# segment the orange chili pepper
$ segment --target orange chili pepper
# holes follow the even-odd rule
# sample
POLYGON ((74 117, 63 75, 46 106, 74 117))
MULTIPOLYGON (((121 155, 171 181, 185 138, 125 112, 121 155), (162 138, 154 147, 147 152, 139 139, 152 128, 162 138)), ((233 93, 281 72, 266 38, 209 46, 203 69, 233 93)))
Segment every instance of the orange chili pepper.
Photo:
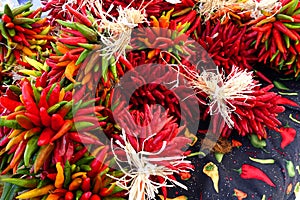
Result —
POLYGON ((64 179, 64 171, 62 166, 60 162, 58 162, 57 164, 56 162, 57 176, 56 174, 55 184, 54 184, 56 188, 61 188, 63 187, 64 179))
POLYGON ((75 61, 71 61, 73 62, 70 62, 67 66, 65 70, 65 74, 66 78, 73 82, 74 83, 76 82, 73 78, 75 72, 79 67, 81 65, 75 65, 75 61))
POLYGON ((72 191, 79 189, 79 187, 80 187, 82 183, 82 179, 81 178, 77 178, 73 180, 69 186, 69 190, 72 191))

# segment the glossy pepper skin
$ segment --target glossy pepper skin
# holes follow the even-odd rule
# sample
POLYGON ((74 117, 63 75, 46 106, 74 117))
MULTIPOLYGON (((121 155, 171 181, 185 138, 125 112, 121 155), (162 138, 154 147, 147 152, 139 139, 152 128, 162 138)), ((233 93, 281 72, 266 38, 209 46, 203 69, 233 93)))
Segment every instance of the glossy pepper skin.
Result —
POLYGON ((240 170, 240 177, 244 179, 254 179, 259 180, 264 182, 272 187, 276 187, 276 186, 268 176, 262 171, 260 169, 248 164, 243 164, 240 170))

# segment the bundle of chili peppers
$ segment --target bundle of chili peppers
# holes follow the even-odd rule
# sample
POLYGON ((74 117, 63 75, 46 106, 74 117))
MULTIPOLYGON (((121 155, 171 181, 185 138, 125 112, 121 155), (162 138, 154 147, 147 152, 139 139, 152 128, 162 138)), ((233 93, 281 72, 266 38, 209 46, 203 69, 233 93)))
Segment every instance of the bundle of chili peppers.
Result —
MULTIPOLYGON (((31 2, 12 9, 6 4, 0 20, 0 117, 0 181, 6 182, 2 197, 8 199, 94 199, 153 199, 161 193, 166 200, 168 193, 167 188, 173 186, 188 190, 183 181, 191 177, 191 172, 195 167, 187 158, 197 152, 188 151, 188 147, 196 144, 198 139, 209 132, 218 133, 224 141, 236 132, 242 136, 249 136, 254 147, 263 148, 268 137, 267 129, 277 131, 282 136, 281 148, 283 149, 293 142, 297 132, 292 128, 284 127, 277 117, 285 111, 285 105, 299 107, 296 103, 271 91, 274 84, 256 68, 262 63, 286 74, 294 74, 297 78, 300 72, 299 49, 299 12, 299 0, 282 0, 269 7, 262 3, 237 2, 214 6, 206 1, 187 0, 177 1, 168 0, 122 1, 74 1, 52 0, 42 2, 45 7, 31 10, 31 2), (42 16, 46 11, 50 11, 47 18, 42 16), (212 131, 206 126, 212 123, 212 131), (261 9, 259 13, 252 8, 261 9), (141 75, 149 74, 150 78, 141 75)), ((274 183, 261 171, 245 163, 239 172, 242 179, 258 179, 273 187, 274 183), (248 170, 257 171, 256 177, 247 176, 248 170)), ((203 172, 211 178, 217 193, 219 180, 216 164, 209 163, 203 172)))

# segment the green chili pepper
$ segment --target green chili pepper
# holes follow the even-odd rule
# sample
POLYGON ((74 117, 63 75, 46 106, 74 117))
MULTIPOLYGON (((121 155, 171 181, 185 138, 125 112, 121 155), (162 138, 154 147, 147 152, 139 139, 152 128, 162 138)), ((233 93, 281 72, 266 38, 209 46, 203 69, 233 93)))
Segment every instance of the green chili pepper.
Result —
POLYGON ((80 54, 80 55, 75 64, 75 65, 79 65, 80 64, 86 59, 90 52, 90 50, 86 49, 80 54))
POLYGON ((93 160, 96 158, 93 156, 88 156, 83 158, 82 158, 76 162, 76 165, 80 166, 84 164, 88 164, 93 160))
POLYGON ((16 33, 15 29, 8 29, 8 34, 12 37, 13 37, 17 34, 16 33))
POLYGON ((250 141, 253 146, 253 147, 258 148, 263 148, 267 146, 266 141, 264 140, 259 140, 258 136, 254 134, 253 133, 250 137, 250 141))
POLYGON ((37 143, 38 143, 39 136, 37 135, 35 136, 33 136, 28 142, 25 149, 24 154, 24 163, 25 167, 29 167, 30 159, 32 156, 37 150, 39 148, 37 143))
POLYGON ((284 35, 283 34, 286 45, 287 48, 290 48, 290 38, 286 35, 284 35))
POLYGON ((11 9, 8 4, 5 4, 4 9, 4 13, 10 17, 12 20, 14 17, 14 16, 11 9))
POLYGON ((2 191, 2 195, 0 200, 13 200, 15 196, 16 192, 18 192, 20 189, 20 187, 16 185, 8 183, 5 183, 2 191))
POLYGON ((87 101, 83 103, 80 105, 80 109, 88 107, 92 105, 96 102, 97 99, 93 99, 88 101, 87 101))
MULTIPOLYGON (((290 114, 289 117, 293 122, 300 124, 300 121, 296 119, 291 115, 293 114, 290 114)), ((1 126, 1 125, 0 124, 0 126, 1 126)))
POLYGON ((274 164, 275 162, 275 160, 273 159, 260 159, 249 157, 249 159, 255 162, 262 164, 274 164))
POLYGON ((115 80, 119 79, 118 78, 117 70, 116 61, 114 57, 112 56, 110 60, 110 69, 112 73, 115 80))
POLYGON ((285 86, 285 85, 280 82, 276 81, 273 81, 274 86, 278 89, 283 90, 289 91, 290 89, 285 86))
POLYGON ((36 87, 34 86, 32 86, 33 92, 34 97, 36 102, 39 102, 41 94, 40 93, 36 87))
POLYGON ((0 181, 13 184, 21 187, 28 188, 35 188, 38 184, 40 180, 38 179, 33 178, 31 179, 14 178, 8 178, 2 177, 1 179, 0 177, 0 181))
POLYGON ((83 191, 79 190, 77 190, 75 195, 75 199, 78 200, 79 200, 83 193, 83 191))
POLYGON ((72 174, 71 170, 71 166, 69 162, 70 161, 66 161, 64 168, 64 188, 68 188, 69 185, 71 181, 71 172, 72 174))
POLYGON ((4 26, 4 22, 1 21, 0 24, 0 31, 3 37, 4 38, 8 40, 9 37, 7 32, 4 26))
POLYGON ((95 124, 90 122, 82 121, 80 122, 75 122, 73 125, 73 126, 70 131, 72 132, 75 131, 79 131, 84 129, 88 127, 94 126, 95 124))
POLYGON ((29 1, 28 2, 24 4, 13 9, 12 10, 12 14, 15 16, 22 13, 23 12, 27 10, 34 5, 29 1))
POLYGON ((38 189, 43 187, 51 183, 51 180, 49 179, 42 179, 44 180, 40 180, 36 188, 38 188, 38 189))
POLYGON ((67 22, 62 20, 57 19, 56 21, 63 26, 76 30, 76 27, 75 23, 71 22, 67 22))
POLYGON ((63 106, 69 102, 66 101, 62 101, 50 107, 47 111, 49 115, 51 115, 57 112, 61 106, 63 106))
POLYGON ((280 51, 278 49, 275 54, 271 57, 270 61, 272 62, 278 55, 280 51))
POLYGON ((108 72, 108 66, 109 66, 107 58, 104 56, 102 56, 102 76, 105 82, 109 81, 108 80, 108 76, 107 78, 108 72))
POLYGON ((8 127, 6 128, 18 129, 22 129, 22 128, 18 123, 16 120, 7 120, 3 118, 0 117, 0 127, 3 126, 8 127))
POLYGON ((81 171, 87 172, 92 170, 91 166, 87 165, 81 165, 80 168, 81 171))
POLYGON ((280 95, 294 96, 298 96, 298 93, 290 93, 278 92, 280 95))
POLYGON ((89 41, 93 42, 97 42, 98 38, 97 37, 97 33, 92 29, 83 24, 77 23, 75 23, 76 30, 77 30, 86 37, 89 41))
POLYGON ((292 161, 290 161, 286 160, 286 167, 289 177, 293 178, 293 176, 294 178, 296 174, 294 165, 292 161))
POLYGON ((215 157, 219 164, 220 163, 221 163, 224 156, 224 155, 225 154, 216 152, 215 155, 215 157))

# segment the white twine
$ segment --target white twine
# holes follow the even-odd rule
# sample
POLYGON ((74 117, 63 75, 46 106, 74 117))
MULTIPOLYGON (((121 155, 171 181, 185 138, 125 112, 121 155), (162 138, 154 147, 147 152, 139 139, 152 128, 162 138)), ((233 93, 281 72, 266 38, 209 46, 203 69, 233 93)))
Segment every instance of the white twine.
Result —
MULTIPOLYGON (((124 142, 124 146, 120 141, 116 141, 116 144, 120 147, 114 147, 113 141, 111 141, 112 150, 117 164, 125 176, 118 178, 108 174, 106 175, 116 180, 118 186, 128 191, 129 196, 129 200, 144 199, 155 199, 157 193, 159 193, 158 189, 162 187, 172 187, 177 186, 187 190, 187 187, 179 182, 168 177, 170 175, 181 172, 187 172, 187 170, 178 169, 178 170, 171 169, 151 162, 156 162, 167 161, 174 166, 179 165, 183 163, 190 163, 190 161, 183 160, 187 157, 183 156, 161 157, 149 158, 148 156, 158 155, 164 151, 167 146, 167 142, 165 140, 161 149, 157 152, 148 152, 143 150, 138 152, 135 150, 129 141, 123 128, 121 136, 124 142), (123 150, 126 155, 126 160, 119 159, 114 150, 123 150), (159 176, 164 179, 164 183, 157 183, 149 178, 153 176, 159 176), (127 163, 129 169, 125 169, 120 163, 127 163)), ((154 134, 144 140, 143 147, 146 141, 157 134, 154 134)))

